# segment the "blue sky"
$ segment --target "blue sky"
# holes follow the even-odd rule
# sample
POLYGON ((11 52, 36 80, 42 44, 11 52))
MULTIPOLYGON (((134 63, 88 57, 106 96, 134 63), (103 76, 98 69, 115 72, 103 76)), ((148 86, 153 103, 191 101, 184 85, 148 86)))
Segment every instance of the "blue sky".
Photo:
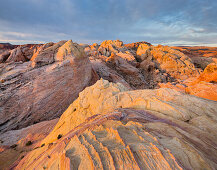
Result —
POLYGON ((182 45, 202 45, 217 46, 217 0, 0 0, 0 42, 9 42, 13 44, 35 43, 56 42, 65 39, 71 39, 76 42, 85 43, 101 42, 107 39, 119 39, 126 43, 140 41, 147 41, 153 44, 182 45))

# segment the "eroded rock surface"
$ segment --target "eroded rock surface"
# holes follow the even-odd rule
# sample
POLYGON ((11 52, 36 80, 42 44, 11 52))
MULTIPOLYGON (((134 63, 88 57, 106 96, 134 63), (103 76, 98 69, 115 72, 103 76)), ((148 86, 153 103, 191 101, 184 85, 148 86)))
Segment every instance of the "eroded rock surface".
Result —
POLYGON ((217 102, 210 101, 181 93, 171 89, 142 90, 128 91, 122 84, 113 84, 101 79, 94 85, 85 89, 79 96, 79 98, 65 111, 54 129, 40 144, 45 144, 43 148, 38 148, 31 152, 21 160, 15 169, 41 169, 43 168, 50 169, 59 167, 65 169, 101 169, 151 169, 155 168, 160 169, 216 169, 217 165, 216 156, 217 156, 216 143, 217 134, 215 129, 217 118, 217 102), (61 134, 61 138, 57 137, 61 134))
POLYGON ((11 50, 17 47, 16 45, 13 45, 9 43, 0 43, 0 54, 6 51, 11 50))
POLYGON ((0 143, 1 141, 0 150, 0 169, 9 169, 9 167, 13 167, 13 164, 17 164, 28 152, 32 150, 36 147, 37 143, 44 139, 52 130, 58 121, 58 119, 59 118, 48 121, 44 121, 27 127, 19 130, 12 130, 0 135, 0 143), (29 145, 26 144, 30 143, 29 144, 29 145))
POLYGON ((160 84, 160 87, 172 88, 178 91, 185 92, 189 94, 204 98, 217 101, 217 66, 216 62, 208 65, 204 70, 198 77, 185 80, 182 82, 174 84, 168 83, 164 84, 160 84))
POLYGON ((152 60, 155 64, 157 68, 164 70, 172 76, 172 77, 180 79, 185 79, 189 77, 195 76, 199 75, 195 67, 190 58, 179 51, 173 49, 167 46, 160 46, 162 45, 154 46, 150 46, 146 44, 142 44, 138 47, 137 54, 137 55, 142 61, 147 60, 152 60))
POLYGON ((69 40, 56 43, 51 42, 44 44, 14 46, 0 51, 0 169, 10 168, 23 169, 126 169, 217 169, 216 155, 217 141, 216 131, 217 127, 217 82, 215 48, 209 48, 207 55, 204 49, 197 47, 182 47, 154 46, 146 42, 126 44, 118 40, 107 40, 98 45, 77 44, 69 40), (100 78, 106 79, 93 84, 100 78), (31 140, 31 145, 25 145, 31 140), (60 120, 54 119, 61 116, 60 120))
POLYGON ((0 122, 0 128, 1 132, 14 129, 19 129, 44 120, 50 120, 56 118, 61 115, 64 110, 77 98, 79 92, 83 90, 87 86, 94 82, 96 76, 93 72, 89 59, 81 54, 84 53, 82 48, 77 49, 78 45, 73 44, 68 48, 67 44, 71 43, 71 41, 65 42, 62 41, 56 44, 44 45, 37 55, 33 56, 32 61, 21 63, 10 63, 1 65, 1 79, 0 122), (57 49, 62 45, 61 51, 67 50, 71 50, 66 59, 58 50, 57 49), (62 55, 62 60, 55 61, 55 51, 58 55, 59 58, 62 55))

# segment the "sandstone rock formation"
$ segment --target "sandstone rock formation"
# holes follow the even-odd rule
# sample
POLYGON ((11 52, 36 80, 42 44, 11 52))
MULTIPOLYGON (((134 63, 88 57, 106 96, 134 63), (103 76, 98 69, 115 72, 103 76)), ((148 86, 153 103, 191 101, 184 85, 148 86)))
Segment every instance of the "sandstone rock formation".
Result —
POLYGON ((3 63, 7 60, 11 53, 10 52, 6 50, 7 51, 2 52, 0 55, 0 63, 3 63))
POLYGON ((35 148, 37 144, 37 142, 39 142, 47 136, 56 124, 58 122, 58 118, 53 120, 41 122, 37 124, 29 126, 29 127, 18 130, 7 131, 7 132, 1 135, 0 136, 1 145, 0 148, 0 169, 7 169, 15 162, 26 155, 27 153, 35 148), (25 145, 30 141, 31 141, 31 145, 25 145))
POLYGON ((153 60, 157 68, 164 70, 172 76, 172 77, 180 79, 185 79, 191 76, 197 76, 198 72, 192 62, 190 58, 182 53, 167 46, 160 46, 162 45, 154 46, 149 46, 146 44, 141 44, 138 48, 137 52, 137 56, 143 61, 148 59, 148 61, 153 60))
POLYGON ((217 165, 216 156, 217 156, 216 143, 217 134, 215 129, 217 126, 217 103, 213 101, 208 101, 204 99, 184 94, 171 89, 142 90, 132 91, 128 91, 122 84, 113 84, 101 79, 94 85, 85 89, 82 93, 79 94, 79 98, 66 110, 53 130, 40 144, 45 144, 26 155, 17 165, 16 169, 55 169, 59 167, 59 169, 116 169, 198 169, 216 169, 217 165), (61 135, 61 138, 57 137, 61 135))
POLYGON ((216 63, 212 63, 207 66, 204 70, 202 74, 200 75, 198 79, 199 81, 203 81, 217 83, 217 61, 216 63))
MULTIPOLYGON (((190 58, 186 55, 181 52, 180 48, 171 47, 165 46, 154 46, 146 42, 143 43, 141 42, 129 44, 124 45, 121 41, 114 41, 108 40, 110 41, 104 41, 99 48, 97 44, 85 48, 85 51, 89 57, 94 68, 98 75, 104 79, 108 80, 115 83, 119 82, 123 83, 127 87, 134 89, 157 88, 164 86, 177 89, 185 92, 189 93, 185 88, 189 86, 189 81, 192 82, 197 79, 197 78, 202 72, 201 68, 209 64, 215 62, 207 58, 202 60, 197 60, 200 62, 200 66, 198 66, 192 56, 190 58), (184 88, 180 89, 175 87, 176 85, 184 88), (123 73, 123 67, 125 68, 123 73)), ((212 84, 201 85, 201 90, 205 92, 208 89, 216 91, 216 87, 212 84), (210 86, 213 86, 211 89, 210 86)), ((214 97, 210 97, 207 93, 207 95, 203 95, 203 97, 216 100, 214 97)), ((190 93, 194 95, 199 94, 198 93, 190 93)))
POLYGON ((60 42, 52 45, 44 45, 36 56, 33 56, 32 62, 16 63, 10 63, 1 65, 1 91, 0 98, 1 96, 0 105, 1 109, 0 116, 0 127, 1 133, 8 130, 19 129, 44 120, 48 120, 56 118, 61 115, 64 110, 68 107, 70 103, 77 98, 79 92, 83 90, 87 86, 94 82, 97 78, 92 69, 92 67, 88 58, 84 56, 81 48, 77 49, 78 45, 66 46, 72 41, 69 41, 64 44, 64 42, 60 42), (67 58, 62 57, 62 60, 54 62, 54 58, 55 52, 57 52, 59 57, 61 57, 60 52, 64 51, 71 50, 67 58), (62 51, 55 51, 62 45, 62 51), (35 66, 32 68, 32 63, 35 66))
POLYGON ((99 50, 99 53, 100 51, 102 55, 107 56, 107 57, 111 55, 111 52, 117 53, 121 50, 120 49, 124 47, 123 44, 123 42, 118 40, 113 40, 115 41, 109 40, 105 40, 107 41, 103 41, 98 50, 99 50))
POLYGON ((216 55, 217 49, 209 47, 181 47, 155 46, 145 42, 125 44, 121 41, 106 40, 100 44, 79 44, 65 40, 57 43, 31 44, 1 48, 0 43, 0 169, 112 169, 217 169, 216 154, 217 142, 217 114, 217 59, 216 55))
POLYGON ((191 78, 184 81, 180 83, 172 84, 171 83, 159 84, 161 88, 162 87, 171 88, 176 90, 178 91, 185 92, 189 94, 204 98, 217 101, 217 64, 215 63, 210 63, 199 76, 195 78, 191 78))
POLYGON ((78 59, 81 58, 85 58, 86 56, 83 49, 80 45, 77 44, 72 42, 72 40, 68 40, 70 41, 67 41, 64 45, 59 48, 55 58, 57 61, 61 61, 65 60, 66 57, 71 56, 72 56, 78 59))
POLYGON ((32 66, 35 67, 39 67, 45 65, 54 63, 55 59, 54 59, 59 47, 60 47, 65 43, 67 42, 65 41, 61 41, 55 44, 51 43, 44 44, 42 47, 41 46, 38 50, 32 57, 31 59, 32 63, 32 66))
POLYGON ((191 58, 195 66, 202 69, 203 70, 211 63, 213 63, 213 60, 211 59, 217 58, 217 47, 205 47, 201 46, 191 47, 186 46, 184 47, 171 47, 180 51, 186 55, 191 58))
POLYGON ((151 46, 151 44, 147 42, 143 41, 139 42, 131 43, 128 44, 124 44, 125 47, 132 49, 136 51, 138 48, 140 44, 146 44, 150 46, 151 46))
MULTIPOLYGON (((115 82, 120 82, 133 89, 139 89, 148 88, 148 84, 144 78, 142 74, 140 69, 138 69, 139 63, 137 62, 133 52, 132 49, 125 47, 121 41, 117 40, 116 41, 108 40, 109 41, 104 41, 100 46, 95 48, 92 47, 88 49, 88 54, 90 57, 91 62, 95 70, 99 76, 110 81, 115 82)), ((93 46, 97 46, 96 44, 93 46)))
POLYGON ((148 55, 147 51, 148 53, 147 49, 148 50, 152 47, 150 45, 146 44, 140 44, 137 49, 137 56, 141 61, 145 60, 148 56, 148 55))
POLYGON ((186 87, 186 92, 192 95, 194 95, 212 100, 213 100, 217 101, 217 63, 212 63, 207 66, 197 79, 190 83, 189 82, 187 89, 186 87))
POLYGON ((0 54, 6 51, 11 50, 17 47, 17 45, 13 45, 9 43, 0 43, 0 54))
POLYGON ((40 45, 41 44, 25 44, 27 45, 13 46, 15 48, 10 49, 10 48, 6 50, 0 54, 0 63, 4 63, 17 62, 22 62, 29 61, 31 58, 34 52, 40 45))
POLYGON ((6 61, 7 62, 16 62, 23 61, 21 62, 27 61, 27 60, 23 54, 21 48, 22 47, 18 47, 13 50, 12 51, 10 55, 6 61))

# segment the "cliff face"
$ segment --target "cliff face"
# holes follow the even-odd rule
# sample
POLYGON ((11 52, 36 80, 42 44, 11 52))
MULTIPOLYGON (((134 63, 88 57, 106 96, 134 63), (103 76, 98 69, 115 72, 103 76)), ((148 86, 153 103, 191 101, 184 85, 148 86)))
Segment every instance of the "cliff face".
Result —
POLYGON ((94 85, 85 89, 79 96, 79 98, 64 112, 59 121, 53 130, 40 144, 45 146, 36 149, 23 158, 16 169, 42 169, 43 167, 49 169, 70 169, 81 169, 85 168, 90 169, 133 169, 151 169, 155 168, 160 169, 217 169, 217 164, 216 160, 217 152, 216 147, 217 145, 216 140, 217 134, 215 130, 217 118, 217 103, 192 96, 186 95, 170 89, 128 91, 123 85, 110 83, 104 80, 100 80, 94 85), (59 134, 63 137, 58 139, 59 134))
POLYGON ((114 41, 108 40, 99 45, 95 43, 91 45, 79 44, 66 40, 55 43, 15 46, 11 49, 4 49, 0 56, 0 169, 71 169, 127 169, 217 169, 216 155, 217 139, 217 68, 215 56, 205 57, 204 53, 195 59, 193 53, 189 53, 189 48, 161 46, 154 46, 146 42, 126 44, 118 40, 114 41))

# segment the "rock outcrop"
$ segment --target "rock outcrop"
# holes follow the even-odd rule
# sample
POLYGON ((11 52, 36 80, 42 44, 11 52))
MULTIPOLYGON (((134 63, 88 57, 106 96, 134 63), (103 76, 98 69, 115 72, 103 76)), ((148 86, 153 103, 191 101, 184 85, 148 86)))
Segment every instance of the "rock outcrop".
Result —
POLYGON ((124 45, 122 41, 107 40, 99 44, 79 44, 65 40, 57 43, 35 44, 30 44, 18 46, 0 46, 0 169, 217 169, 217 131, 217 60, 215 55, 217 51, 214 47, 182 47, 154 46, 146 42, 141 42, 124 45))
POLYGON ((217 154, 216 145, 217 147, 216 139, 217 103, 181 93, 171 89, 142 90, 128 91, 122 84, 113 84, 101 79, 94 85, 85 89, 82 93, 79 94, 79 98, 64 112, 54 129, 39 145, 45 145, 36 149, 25 156, 16 167, 16 169, 57 169, 55 168, 64 169, 99 169, 156 169, 217 169, 217 163, 216 159, 217 154))
POLYGON ((7 51, 2 52, 0 55, 0 63, 3 63, 7 60, 11 53, 10 52, 6 50, 7 51))
POLYGON ((145 42, 146 41, 142 41, 140 42, 130 43, 128 44, 124 44, 124 46, 131 49, 136 51, 140 45, 141 44, 146 44, 150 46, 151 46, 151 43, 145 42))
POLYGON ((189 57, 190 57, 195 66, 195 67, 200 68, 203 70, 210 64, 214 62, 213 59, 217 59, 217 47, 212 47, 196 46, 194 47, 187 46, 183 47, 171 47, 180 51, 189 57))
POLYGON ((217 63, 212 63, 207 66, 197 79, 189 83, 187 89, 186 87, 186 92, 192 95, 194 95, 200 97, 206 98, 208 99, 217 101, 217 63))
POLYGON ((28 152, 32 150, 36 147, 37 143, 44 139, 52 130, 58 121, 58 119, 53 119, 55 120, 45 121, 41 122, 34 125, 29 126, 25 128, 18 130, 7 131, 6 133, 2 134, 0 134, 0 144, 1 142, 0 149, 0 169, 8 169, 14 162, 18 161, 25 156, 28 152))
POLYGON ((12 50, 13 49, 17 47, 17 45, 13 45, 9 43, 0 43, 0 54, 6 51, 12 50))
POLYGON ((151 60, 154 62, 156 67, 160 69, 165 71, 173 77, 177 79, 185 79, 189 77, 196 76, 198 75, 198 72, 195 67, 190 58, 179 51, 178 51, 167 46, 160 46, 162 45, 154 46, 150 46, 146 44, 141 44, 138 48, 137 53, 137 57, 142 61, 146 60, 150 61, 151 60))
POLYGON ((195 78, 191 78, 183 81, 179 83, 173 84, 170 83, 160 84, 160 87, 172 88, 178 91, 185 92, 192 95, 208 99, 217 101, 217 64, 215 63, 210 63, 199 76, 195 78))
POLYGON ((107 56, 107 57, 111 55, 111 52, 116 53, 118 53, 122 47, 123 48, 124 48, 123 43, 122 41, 116 40, 105 40, 107 41, 103 41, 98 50, 99 50, 99 51, 102 55, 107 56))
POLYGON ((71 57, 72 56, 76 58, 77 59, 81 58, 85 58, 86 57, 83 47, 82 47, 76 43, 73 43, 72 40, 68 40, 70 41, 67 41, 64 45, 59 48, 57 53, 55 57, 56 61, 62 61, 66 59, 67 57, 71 57))
POLYGON ((12 50, 10 55, 6 61, 7 62, 19 62, 19 61, 23 62, 27 61, 27 60, 24 55, 21 49, 21 47, 19 47, 15 48, 14 50, 12 50))
POLYGON ((133 55, 134 53, 132 50, 124 46, 122 41, 116 40, 117 41, 107 40, 109 41, 104 41, 98 48, 96 44, 90 47, 87 52, 90 57, 91 63, 92 63, 94 68, 97 73, 101 78, 106 79, 113 82, 118 82, 122 83, 127 87, 129 87, 133 89, 141 89, 148 88, 148 84, 145 79, 140 69, 136 68, 140 65, 139 64, 136 60, 135 56, 133 55))
POLYGON ((58 51, 59 48, 65 43, 67 42, 65 41, 60 41, 60 42, 53 44, 55 43, 49 43, 45 44, 38 49, 34 54, 31 59, 32 63, 33 68, 34 67, 38 67, 43 66, 49 64, 51 64, 55 62, 55 55, 58 51))
POLYGON ((30 60, 33 54, 37 48, 41 46, 40 44, 25 44, 27 45, 13 46, 15 48, 9 49, 11 48, 4 50, 5 51, 0 54, 0 63, 4 63, 21 62, 25 62, 30 60))
POLYGON ((0 129, 1 133, 9 130, 22 128, 44 120, 50 120, 59 117, 62 113, 77 97, 80 91, 81 91, 87 86, 97 80, 97 76, 92 69, 89 59, 83 55, 84 53, 82 48, 77 49, 78 45, 73 44, 68 48, 67 44, 72 43, 69 41, 64 44, 64 41, 53 45, 51 44, 43 46, 41 51, 37 55, 33 57, 32 62, 16 63, 9 63, 1 66, 1 96, 0 105, 1 109, 0 114, 0 129), (64 55, 61 61, 53 61, 57 51, 58 57, 66 54, 59 53, 65 50, 71 50, 66 59, 64 55), (58 47, 61 47, 61 51, 58 51, 58 47))
POLYGON ((204 81, 213 83, 217 83, 217 61, 216 63, 212 63, 207 66, 204 70, 202 74, 199 76, 198 80, 200 81, 204 81))

